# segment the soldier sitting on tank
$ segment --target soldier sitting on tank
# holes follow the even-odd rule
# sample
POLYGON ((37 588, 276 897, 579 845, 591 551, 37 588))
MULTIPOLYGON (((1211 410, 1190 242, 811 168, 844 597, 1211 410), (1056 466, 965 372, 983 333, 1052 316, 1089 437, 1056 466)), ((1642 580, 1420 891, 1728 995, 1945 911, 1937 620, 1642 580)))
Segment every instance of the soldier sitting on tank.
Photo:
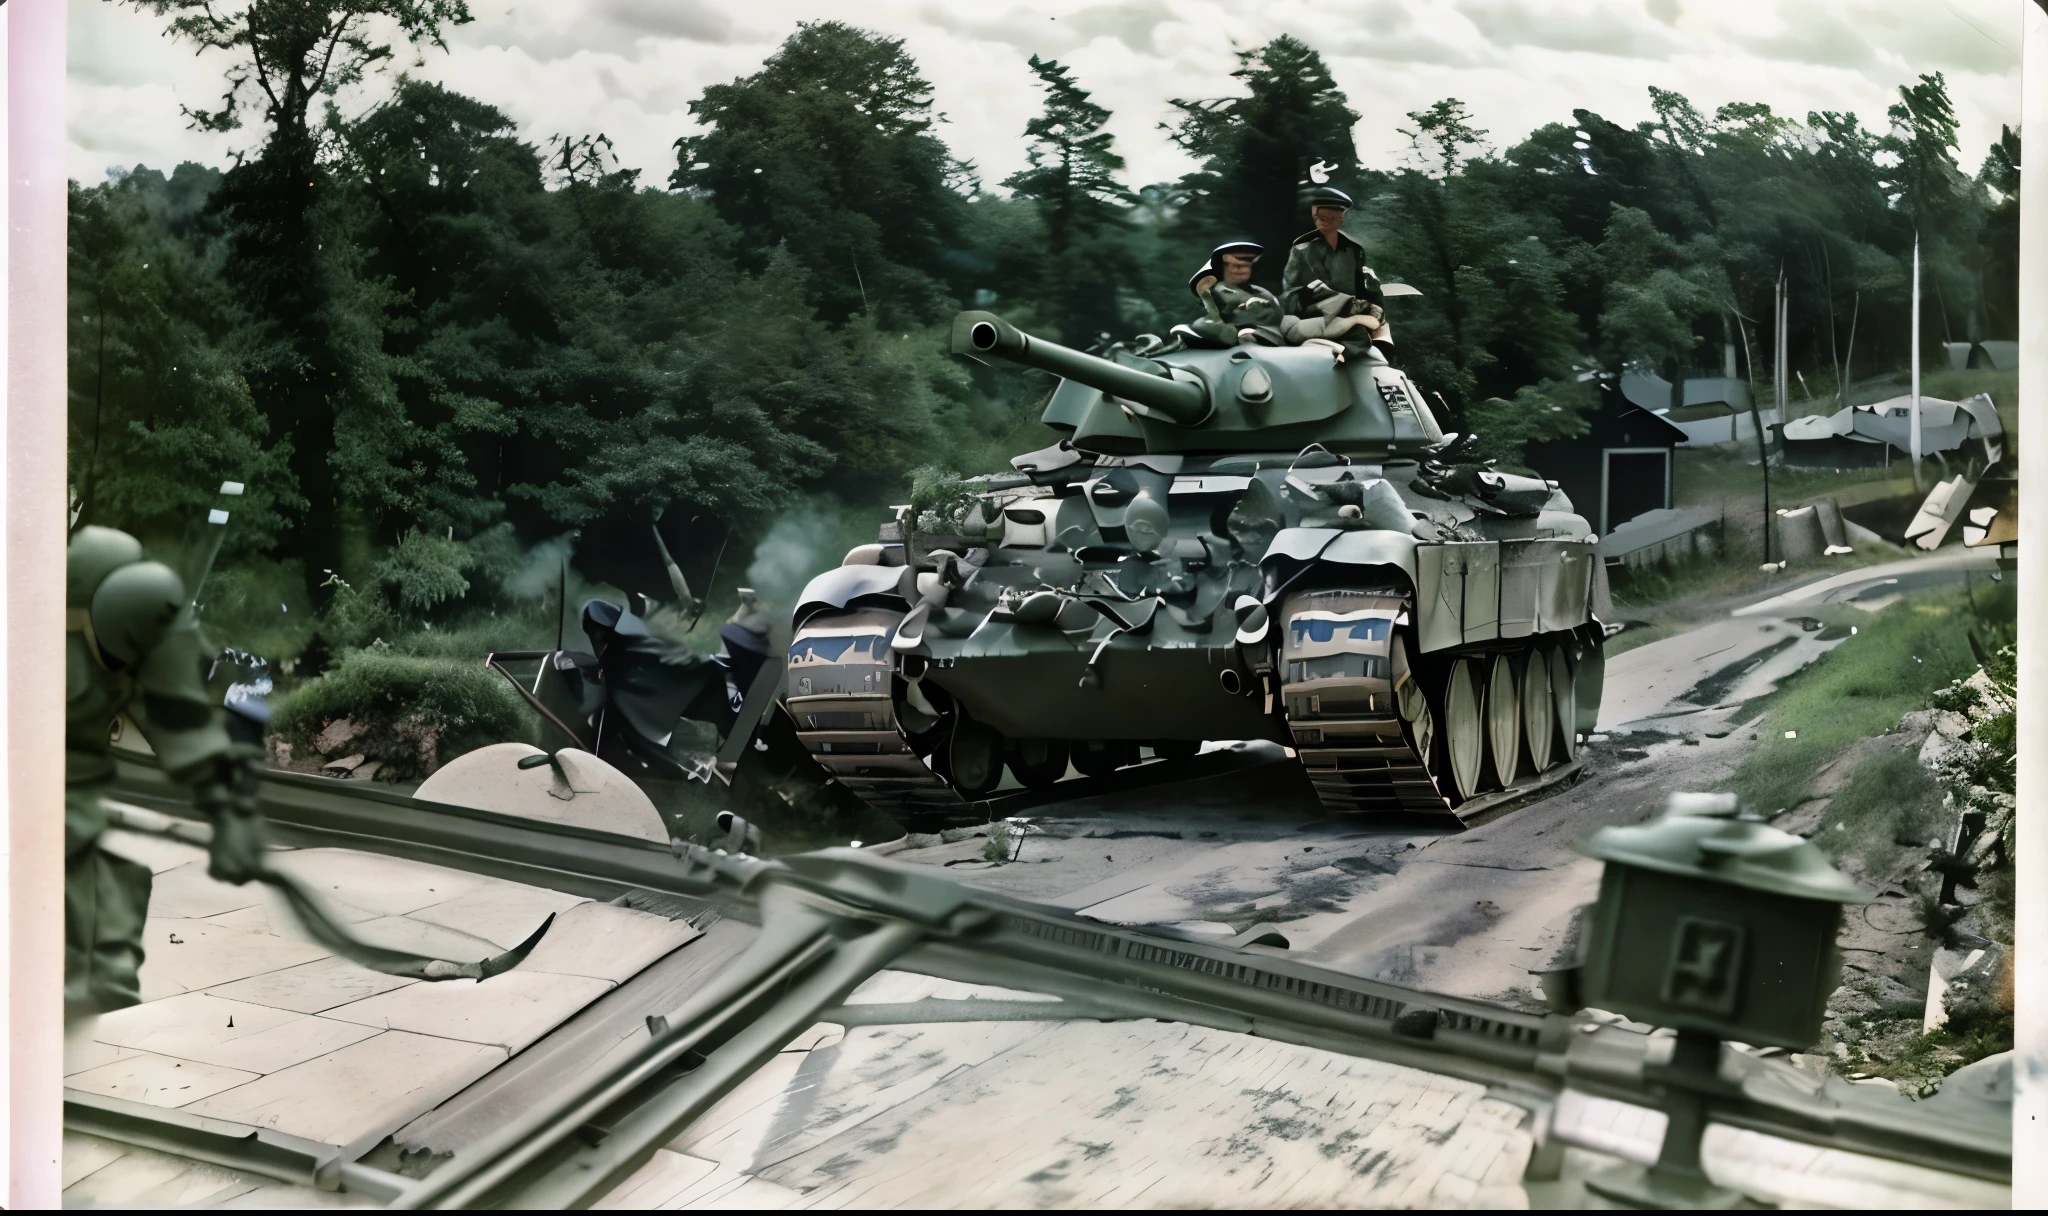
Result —
POLYGON ((1234 241, 1218 246, 1190 279, 1189 288, 1202 303, 1207 315, 1189 324, 1175 327, 1175 334, 1202 346, 1235 346, 1245 342, 1280 346, 1286 341, 1282 329, 1284 314, 1279 301, 1271 292, 1250 282, 1255 264, 1264 249, 1251 241, 1234 241))
POLYGON ((1383 291, 1375 273, 1365 265, 1363 247, 1341 229, 1352 200, 1341 190, 1324 186, 1313 195, 1309 204, 1315 228, 1292 241, 1283 277, 1282 297, 1290 322, 1284 329, 1290 343, 1319 338, 1346 343, 1371 342, 1391 358, 1391 330, 1385 319, 1383 291))
POLYGON ((171 567, 144 559, 140 542, 115 529, 87 525, 72 538, 67 555, 67 661, 65 859, 65 1004, 67 1016, 83 1016, 139 1003, 138 973, 152 881, 150 868, 100 847, 109 820, 100 800, 116 772, 110 743, 124 713, 132 714, 168 777, 194 790, 195 802, 214 821, 208 875, 236 884, 255 878, 263 869, 263 840, 255 793, 260 750, 236 746, 205 686, 205 650, 183 581, 171 567))

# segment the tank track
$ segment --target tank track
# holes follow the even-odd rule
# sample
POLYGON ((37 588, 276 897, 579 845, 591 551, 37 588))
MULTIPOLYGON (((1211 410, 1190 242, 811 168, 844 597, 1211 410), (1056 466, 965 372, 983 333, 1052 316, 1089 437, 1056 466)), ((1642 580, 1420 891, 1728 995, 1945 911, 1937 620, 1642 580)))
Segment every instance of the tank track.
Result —
POLYGON ((898 679, 888 643, 905 613, 872 608, 814 616, 798 628, 791 642, 784 703, 795 722, 799 739, 822 767, 864 802, 880 810, 910 814, 961 808, 967 801, 919 755, 899 711, 898 679))
POLYGON ((1445 815, 1451 810, 1431 774, 1434 728, 1418 692, 1396 689, 1405 620, 1413 620, 1408 594, 1392 589, 1317 590, 1292 595, 1281 605, 1279 646, 1281 704, 1297 754, 1323 807, 1337 813, 1400 812, 1445 815), (1413 710, 1420 706, 1421 721, 1411 724, 1400 710, 1404 695, 1413 710))

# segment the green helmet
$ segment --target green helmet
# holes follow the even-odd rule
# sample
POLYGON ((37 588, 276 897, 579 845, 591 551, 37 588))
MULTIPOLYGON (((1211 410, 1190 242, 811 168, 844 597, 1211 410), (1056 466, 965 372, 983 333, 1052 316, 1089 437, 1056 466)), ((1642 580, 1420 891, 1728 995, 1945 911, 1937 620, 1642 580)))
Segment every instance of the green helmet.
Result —
POLYGON ((159 643, 188 600, 183 581, 174 570, 162 563, 144 560, 141 544, 126 532, 90 525, 74 535, 67 554, 67 605, 70 627, 83 631, 97 659, 107 666, 133 667, 159 643))
POLYGON ((143 550, 140 542, 126 532, 99 526, 85 526, 73 535, 67 550, 67 607, 78 609, 89 608, 94 594, 106 578, 117 569, 142 560, 143 550))

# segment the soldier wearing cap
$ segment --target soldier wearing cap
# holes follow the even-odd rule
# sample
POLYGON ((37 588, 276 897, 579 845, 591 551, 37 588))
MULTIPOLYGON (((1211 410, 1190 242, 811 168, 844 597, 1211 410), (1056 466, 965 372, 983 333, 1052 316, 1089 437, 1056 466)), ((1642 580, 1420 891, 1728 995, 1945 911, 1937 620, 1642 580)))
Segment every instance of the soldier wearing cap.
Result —
POLYGON ((1217 246, 1206 263, 1191 276, 1189 288, 1203 304, 1206 315, 1184 328, 1209 343, 1232 346, 1248 341, 1269 345, 1282 345, 1284 312, 1278 299, 1268 290, 1249 282, 1256 262, 1264 250, 1252 241, 1233 241, 1217 246))
POLYGON ((207 694, 204 667, 208 657, 182 577, 166 565, 145 559, 140 542, 115 529, 87 525, 71 539, 67 557, 67 607, 65 1004, 68 1017, 103 1012, 138 1003, 142 939, 152 880, 150 868, 105 849, 99 841, 109 822, 100 800, 116 772, 110 741, 123 713, 133 717, 169 778, 193 789, 196 803, 214 822, 208 874, 216 880, 239 884, 255 876, 263 865, 263 833, 251 779, 257 755, 232 741, 221 710, 207 694))
POLYGON ((1283 299, 1289 316, 1301 319, 1289 329, 1289 337, 1297 341, 1313 337, 1391 342, 1383 306, 1384 296, 1378 278, 1366 264, 1363 247, 1341 229, 1352 200, 1345 192, 1328 186, 1319 188, 1309 202, 1315 228, 1293 240, 1283 275, 1283 299))

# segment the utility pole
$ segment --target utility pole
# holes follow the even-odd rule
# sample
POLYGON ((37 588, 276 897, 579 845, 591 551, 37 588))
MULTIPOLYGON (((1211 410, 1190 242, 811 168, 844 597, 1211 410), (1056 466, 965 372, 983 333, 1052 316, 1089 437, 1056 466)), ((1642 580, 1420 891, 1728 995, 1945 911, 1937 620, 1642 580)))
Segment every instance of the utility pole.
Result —
MULTIPOLYGON (((1769 454, 1766 427, 1752 393, 1751 405, 1763 491, 1763 555, 1765 565, 1773 561, 1771 536, 1773 524, 1769 478, 1769 454)), ((1783 424, 1784 394, 1785 285, 1782 266, 1774 291, 1774 357, 1773 378, 1774 406, 1778 412, 1779 425, 1783 424)))
POLYGON ((1910 455, 1916 493, 1922 488, 1921 463, 1923 453, 1921 407, 1921 261, 1918 235, 1916 231, 1913 253, 1911 340, 1910 455))

